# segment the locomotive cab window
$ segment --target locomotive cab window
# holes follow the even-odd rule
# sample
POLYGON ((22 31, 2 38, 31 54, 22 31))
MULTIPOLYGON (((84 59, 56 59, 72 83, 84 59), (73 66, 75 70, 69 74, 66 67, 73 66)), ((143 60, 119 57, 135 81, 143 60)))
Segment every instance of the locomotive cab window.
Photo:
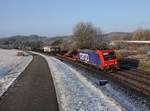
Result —
POLYGON ((110 53, 107 52, 105 53, 103 53, 104 60, 109 60, 116 59, 115 53, 113 52, 108 52, 110 53))

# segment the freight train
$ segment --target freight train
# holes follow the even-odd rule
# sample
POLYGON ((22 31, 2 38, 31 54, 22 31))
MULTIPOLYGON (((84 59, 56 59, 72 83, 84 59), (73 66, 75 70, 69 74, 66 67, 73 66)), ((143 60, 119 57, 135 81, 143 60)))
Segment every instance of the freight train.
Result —
POLYGON ((89 64, 93 65, 104 71, 117 71, 118 67, 117 59, 115 54, 114 51, 109 49, 110 50, 98 50, 100 49, 95 50, 83 49, 85 50, 81 49, 78 49, 77 52, 77 56, 76 56, 78 60, 83 62, 89 64))
POLYGON ((61 57, 68 57, 65 59, 74 60, 72 61, 77 62, 84 63, 84 64, 93 66, 103 71, 110 72, 119 70, 118 69, 118 64, 116 56, 114 51, 110 49, 105 50, 95 49, 97 50, 83 49, 78 49, 69 54, 66 51, 66 53, 59 48, 61 47, 49 47, 49 50, 44 50, 44 52, 52 54, 52 52, 55 56, 58 55, 61 57))

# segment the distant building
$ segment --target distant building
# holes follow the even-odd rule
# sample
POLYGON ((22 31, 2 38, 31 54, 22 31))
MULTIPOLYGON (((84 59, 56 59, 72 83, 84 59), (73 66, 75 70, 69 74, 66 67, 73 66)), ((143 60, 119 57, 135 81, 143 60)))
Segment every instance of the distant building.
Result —
POLYGON ((139 44, 150 44, 150 41, 127 41, 121 40, 118 40, 110 42, 110 45, 117 45, 119 43, 126 43, 137 44, 141 45, 139 44))
POLYGON ((44 53, 45 52, 51 52, 51 46, 43 46, 44 53))
POLYGON ((32 48, 28 46, 27 47, 26 45, 25 50, 30 51, 32 50, 32 48))
POLYGON ((43 51, 49 53, 57 53, 61 51, 60 47, 56 46, 52 46, 48 45, 47 46, 43 46, 43 51))

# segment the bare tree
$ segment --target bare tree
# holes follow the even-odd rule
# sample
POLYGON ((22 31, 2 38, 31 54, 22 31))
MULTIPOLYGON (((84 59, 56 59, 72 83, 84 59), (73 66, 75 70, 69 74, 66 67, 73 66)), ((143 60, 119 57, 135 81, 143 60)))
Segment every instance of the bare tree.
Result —
POLYGON ((73 33, 74 36, 73 37, 74 42, 75 42, 77 47, 80 48, 85 48, 92 49, 100 47, 105 44, 106 44, 106 40, 105 42, 103 36, 101 29, 99 28, 94 27, 92 23, 88 22, 82 22, 78 23, 74 28, 73 33))
POLYGON ((140 40, 144 39, 143 35, 143 31, 145 31, 141 28, 138 28, 133 34, 133 35, 132 39, 135 40, 140 40))
MULTIPOLYGON (((98 33, 95 40, 95 48, 103 48, 101 49, 109 48, 110 39, 107 37, 106 36, 106 35, 101 32, 100 33, 98 32, 98 33)), ((99 29, 98 29, 98 31, 102 31, 99 29)))
POLYGON ((132 39, 135 40, 150 40, 150 30, 146 29, 145 29, 140 28, 136 30, 133 34, 133 35, 132 39))
POLYGON ((150 30, 146 29, 148 30, 145 30, 144 35, 144 40, 150 40, 150 30))
POLYGON ((72 44, 73 46, 73 41, 69 39, 67 40, 63 40, 62 44, 61 45, 61 49, 65 51, 72 50, 73 48, 72 44))

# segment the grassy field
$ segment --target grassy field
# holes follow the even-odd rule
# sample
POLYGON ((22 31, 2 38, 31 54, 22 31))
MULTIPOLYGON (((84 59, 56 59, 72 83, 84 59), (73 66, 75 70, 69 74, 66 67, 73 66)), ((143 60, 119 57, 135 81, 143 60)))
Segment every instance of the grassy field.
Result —
POLYGON ((140 62, 142 63, 140 63, 138 68, 143 70, 150 71, 150 63, 140 62))

